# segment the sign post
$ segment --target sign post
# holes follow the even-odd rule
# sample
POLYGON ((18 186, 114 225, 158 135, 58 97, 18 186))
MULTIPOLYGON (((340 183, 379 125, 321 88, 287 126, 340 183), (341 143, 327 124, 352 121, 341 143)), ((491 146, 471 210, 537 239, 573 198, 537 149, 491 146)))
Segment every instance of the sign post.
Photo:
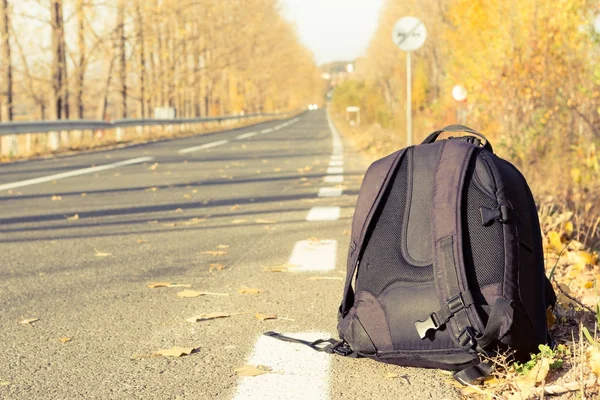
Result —
POLYGON ((393 28, 392 37, 394 44, 402 50, 406 52, 407 68, 406 66, 407 76, 407 102, 406 106, 407 120, 407 146, 412 146, 412 90, 411 67, 411 52, 420 48, 425 42, 427 35, 427 31, 424 25, 419 19, 410 16, 406 16, 397 21, 393 28))

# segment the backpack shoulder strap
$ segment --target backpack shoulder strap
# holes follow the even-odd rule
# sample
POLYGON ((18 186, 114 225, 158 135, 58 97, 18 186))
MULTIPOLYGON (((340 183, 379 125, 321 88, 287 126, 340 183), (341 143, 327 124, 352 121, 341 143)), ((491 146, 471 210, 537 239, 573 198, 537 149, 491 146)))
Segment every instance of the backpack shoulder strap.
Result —
POLYGON ((441 143, 440 156, 434 174, 434 182, 431 223, 434 248, 434 273, 437 292, 440 303, 440 310, 431 313, 424 321, 414 322, 418 332, 422 339, 445 324, 449 324, 449 329, 456 343, 464 347, 475 347, 475 330, 480 332, 483 328, 474 308, 474 299, 468 287, 463 250, 462 217, 462 202, 467 169, 477 147, 464 141, 448 140, 441 143))
POLYGON ((358 265, 359 257, 363 247, 363 242, 365 238, 368 228, 381 200, 382 196, 389 184, 396 168, 406 151, 406 149, 402 149, 383 158, 375 162, 370 166, 365 174, 359 193, 352 224, 352 229, 350 247, 347 262, 347 272, 346 281, 343 298, 339 311, 339 317, 342 318, 348 313, 354 302, 354 292, 352 286, 352 282, 358 265))

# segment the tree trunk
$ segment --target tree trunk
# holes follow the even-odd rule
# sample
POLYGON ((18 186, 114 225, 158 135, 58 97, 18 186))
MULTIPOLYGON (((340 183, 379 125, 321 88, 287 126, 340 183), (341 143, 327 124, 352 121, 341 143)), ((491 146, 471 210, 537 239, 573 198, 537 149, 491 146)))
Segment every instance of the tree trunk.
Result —
POLYGON ((53 88, 52 105, 52 119, 68 119, 69 115, 68 96, 66 57, 62 0, 51 0, 52 43, 52 50, 53 54, 52 67, 52 84, 53 88))
POLYGON ((127 118, 128 114, 127 109, 127 64, 125 42, 126 42, 125 31, 125 0, 119 0, 118 6, 117 25, 117 39, 116 43, 118 48, 117 52, 119 60, 119 79, 120 105, 118 115, 119 118, 127 118))
POLYGON ((115 57, 114 53, 111 57, 108 67, 105 84, 103 90, 98 109, 97 119, 101 120, 105 120, 107 116, 108 101, 108 97, 110 90, 111 81, 113 72, 113 68, 115 63, 115 57))
POLYGON ((79 57, 77 69, 77 74, 75 80, 75 94, 76 98, 75 103, 78 120, 84 118, 84 104, 83 100, 84 86, 84 78, 87 59, 86 58, 85 29, 84 0, 77 0, 75 13, 76 11, 78 26, 77 36, 78 44, 78 55, 79 57))
POLYGON ((139 0, 136 4, 137 41, 138 55, 138 59, 140 90, 138 108, 138 114, 140 118, 146 118, 146 69, 145 60, 146 56, 145 52, 144 23, 142 9, 142 0, 139 0))
POLYGON ((1 70, 0 89, 0 121, 13 121, 13 87, 12 66, 10 42, 9 27, 9 21, 8 0, 0 0, 0 66, 1 70))

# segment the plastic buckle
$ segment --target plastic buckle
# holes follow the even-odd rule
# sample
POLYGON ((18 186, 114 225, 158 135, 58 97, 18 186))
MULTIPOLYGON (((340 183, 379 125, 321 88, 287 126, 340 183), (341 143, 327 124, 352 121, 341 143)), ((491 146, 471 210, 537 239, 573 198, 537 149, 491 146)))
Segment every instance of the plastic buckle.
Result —
POLYGON ((459 344, 464 347, 467 347, 472 348, 476 346, 475 333, 472 327, 468 326, 459 334, 458 338, 459 344))
POLYGON ((417 321, 414 323, 420 338, 424 340, 427 336, 429 330, 434 330, 434 331, 438 329, 440 325, 436 322, 437 316, 435 313, 431 313, 425 321, 417 321))
POLYGON ((465 308, 465 305, 463 300, 461 294, 457 294, 457 295, 451 298, 446 302, 449 309, 452 314, 454 314, 464 308, 465 308))
POLYGON ((334 345, 333 345, 331 349, 333 353, 343 356, 347 356, 353 353, 353 350, 348 346, 346 346, 346 342, 342 341, 338 343, 334 345))

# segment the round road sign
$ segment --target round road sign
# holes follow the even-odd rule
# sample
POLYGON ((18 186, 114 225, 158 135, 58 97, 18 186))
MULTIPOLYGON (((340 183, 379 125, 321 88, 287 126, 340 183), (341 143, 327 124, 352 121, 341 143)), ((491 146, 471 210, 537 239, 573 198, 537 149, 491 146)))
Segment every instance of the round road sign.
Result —
POLYGON ((392 33, 392 40, 401 50, 409 52, 419 49, 425 42, 427 35, 427 31, 423 23, 418 18, 407 16, 398 20, 394 26, 392 33))
POLYGON ((468 94, 466 89, 461 85, 457 85, 453 87, 452 91, 452 95, 455 100, 461 102, 465 100, 466 100, 468 94))

